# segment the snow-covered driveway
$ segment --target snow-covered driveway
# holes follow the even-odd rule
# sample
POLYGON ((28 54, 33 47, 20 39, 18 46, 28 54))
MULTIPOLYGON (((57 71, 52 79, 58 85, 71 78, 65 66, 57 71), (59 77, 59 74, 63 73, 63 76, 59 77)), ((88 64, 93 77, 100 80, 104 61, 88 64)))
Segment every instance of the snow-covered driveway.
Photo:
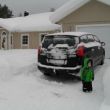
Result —
POLYGON ((81 86, 82 86, 81 82, 73 78, 67 78, 61 79, 45 77, 37 68, 37 51, 35 50, 11 50, 7 51, 0 51, 0 110, 87 110, 85 109, 93 110, 99 110, 102 103, 104 99, 103 85, 102 80, 103 80, 103 76, 107 67, 110 66, 110 64, 109 60, 106 60, 104 65, 102 66, 98 66, 95 70, 95 79, 93 83, 94 91, 91 93, 83 93, 81 90, 81 86))

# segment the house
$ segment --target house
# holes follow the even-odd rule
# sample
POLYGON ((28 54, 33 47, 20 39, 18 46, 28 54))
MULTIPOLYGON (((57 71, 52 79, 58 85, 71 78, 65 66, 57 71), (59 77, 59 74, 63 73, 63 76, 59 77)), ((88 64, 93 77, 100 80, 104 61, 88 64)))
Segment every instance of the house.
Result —
POLYGON ((110 56, 108 52, 110 51, 110 0, 71 0, 65 4, 54 12, 51 17, 51 21, 54 23, 56 23, 62 25, 62 31, 77 31, 90 32, 96 35, 103 41, 106 43, 106 57, 109 57, 110 59, 110 56))
POLYGON ((3 49, 33 49, 38 48, 39 44, 41 40, 41 35, 43 38, 44 34, 55 32, 58 31, 60 31, 61 26, 57 24, 52 23, 49 18, 52 13, 53 12, 49 12, 47 13, 43 13, 31 15, 24 17, 11 18, 5 19, 0 19, 0 48, 3 49))

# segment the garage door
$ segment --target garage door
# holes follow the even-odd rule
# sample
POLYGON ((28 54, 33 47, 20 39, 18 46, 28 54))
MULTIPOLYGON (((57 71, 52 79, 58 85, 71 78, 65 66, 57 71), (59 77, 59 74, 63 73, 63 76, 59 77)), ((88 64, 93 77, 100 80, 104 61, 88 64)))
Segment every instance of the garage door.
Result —
POLYGON ((76 30, 78 31, 85 32, 89 32, 96 35, 100 38, 100 40, 106 43, 105 49, 106 51, 105 50, 106 54, 106 58, 110 58, 110 25, 89 25, 87 26, 83 25, 79 25, 81 26, 77 26, 76 30))

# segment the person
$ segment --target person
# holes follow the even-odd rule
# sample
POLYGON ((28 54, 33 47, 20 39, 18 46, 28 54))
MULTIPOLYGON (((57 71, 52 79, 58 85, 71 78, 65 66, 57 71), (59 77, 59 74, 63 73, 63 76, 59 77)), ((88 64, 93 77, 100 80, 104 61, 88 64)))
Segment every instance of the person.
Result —
POLYGON ((84 59, 84 63, 80 71, 80 74, 82 82, 83 88, 82 87, 84 93, 85 92, 92 92, 93 88, 92 87, 92 82, 94 79, 94 72, 92 68, 92 62, 88 59, 90 58, 85 57, 84 59))

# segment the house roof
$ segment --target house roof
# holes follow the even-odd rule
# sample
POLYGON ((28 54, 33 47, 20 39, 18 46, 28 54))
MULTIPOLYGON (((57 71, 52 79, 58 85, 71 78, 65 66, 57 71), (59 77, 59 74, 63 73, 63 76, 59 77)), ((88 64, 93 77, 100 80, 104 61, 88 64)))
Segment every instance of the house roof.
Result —
POLYGON ((51 12, 47 12, 49 13, 43 13, 30 15, 25 17, 20 17, 12 18, 4 19, 0 19, 0 27, 2 27, 8 30, 8 31, 15 32, 26 32, 41 31, 50 31, 60 29, 60 25, 55 24, 51 22, 49 18, 51 17, 49 16, 53 13, 51 12))
MULTIPOLYGON (((51 21, 54 23, 58 22, 59 21, 65 17, 78 9, 82 6, 91 1, 92 0, 71 0, 65 4, 61 7, 56 10, 50 17, 51 21)), ((96 0, 98 1, 108 5, 110 5, 110 0, 96 0)))

